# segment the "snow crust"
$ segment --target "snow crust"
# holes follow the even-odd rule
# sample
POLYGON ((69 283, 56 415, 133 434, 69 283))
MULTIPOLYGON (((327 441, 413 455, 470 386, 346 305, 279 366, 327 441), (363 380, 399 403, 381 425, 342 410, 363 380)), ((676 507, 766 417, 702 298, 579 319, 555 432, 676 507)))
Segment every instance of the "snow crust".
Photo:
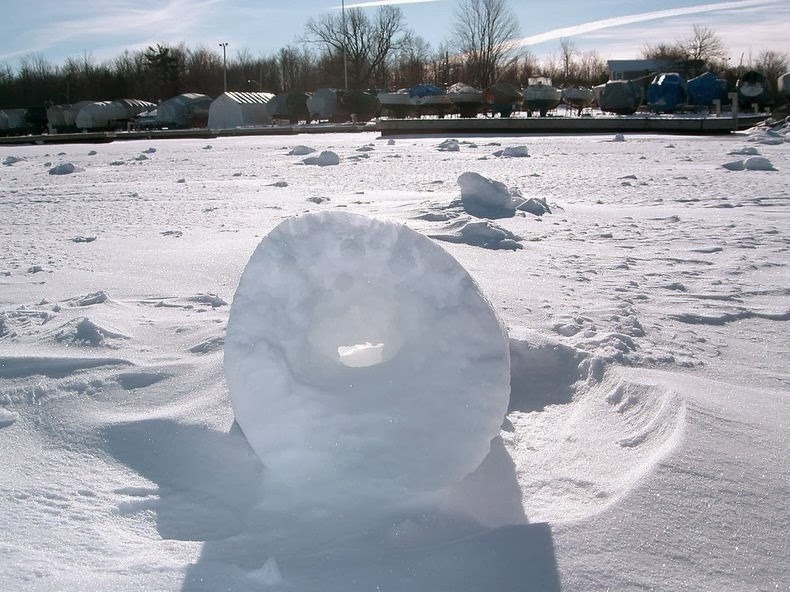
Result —
MULTIPOLYGON (((0 178, 0 496, 0 588, 11 591, 88 590, 214 592, 218 590, 328 592, 399 590, 534 590, 776 590, 785 587, 790 556, 786 532, 790 402, 787 269, 790 231, 788 121, 782 119, 736 135, 699 137, 628 134, 626 142, 611 142, 611 135, 547 136, 529 142, 530 159, 493 158, 490 152, 525 142, 513 137, 469 137, 458 152, 437 152, 437 137, 382 140, 372 133, 212 139, 113 141, 88 157, 85 144, 0 147, 0 160, 17 157, 0 178), (483 461, 456 484, 400 503, 335 490, 329 499, 309 483, 297 496, 251 448, 236 422, 222 365, 231 300, 251 254, 267 233, 292 216, 331 209, 407 226, 423 235, 456 235, 440 244, 469 273, 507 328, 510 356, 510 395, 505 418, 483 461), (541 217, 523 211, 498 219, 472 217, 461 205, 457 178, 471 171, 551 206, 541 217), (305 142, 341 156, 341 167, 297 166, 289 145, 305 142), (753 156, 769 158, 776 171, 728 172, 721 163, 753 156), (474 239, 496 229, 518 236, 519 250, 486 248, 474 239), (72 162, 86 173, 50 177, 53 162, 72 162), (134 158, 152 146, 157 150, 147 161, 134 158), (747 145, 760 151, 730 156, 747 145), (357 152, 374 141, 376 151, 357 152)), ((379 373, 386 341, 371 335, 336 351, 339 373, 379 373)), ((434 408, 418 419, 444 447, 447 413, 434 408)))
POLYGON ((326 212, 295 217, 282 222, 261 241, 244 270, 232 305, 225 345, 225 371, 236 419, 254 450, 271 472, 271 480, 289 491, 288 496, 315 498, 314 503, 357 504, 368 499, 400 501, 457 483, 481 463, 498 431, 507 407, 509 388, 509 354, 504 332, 491 306, 480 293, 474 281, 452 257, 429 240, 406 227, 344 212, 326 212))

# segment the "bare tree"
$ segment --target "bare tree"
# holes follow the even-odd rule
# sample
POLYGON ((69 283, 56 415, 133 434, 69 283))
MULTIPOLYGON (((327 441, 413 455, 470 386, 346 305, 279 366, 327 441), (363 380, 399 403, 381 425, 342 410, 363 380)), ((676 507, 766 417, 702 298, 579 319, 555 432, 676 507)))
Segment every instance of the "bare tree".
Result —
POLYGON ((344 54, 347 62, 349 85, 354 88, 363 88, 375 86, 376 81, 384 76, 387 63, 404 44, 408 37, 408 32, 400 8, 382 5, 376 12, 373 18, 369 18, 364 10, 356 8, 345 11, 345 19, 341 13, 326 13, 318 17, 309 19, 306 24, 306 40, 323 45, 326 50, 339 56, 341 64, 344 54))
MULTIPOLYGON (((440 70, 434 64, 444 61, 444 56, 436 56, 440 59, 432 59, 432 51, 430 45, 421 36, 413 36, 408 39, 397 53, 395 63, 390 76, 390 81, 394 87, 410 86, 427 81, 425 77, 430 64, 434 66, 434 70, 440 70)), ((433 82, 438 78, 435 75, 433 82)), ((446 72, 443 78, 447 76, 446 72)))
POLYGON ((756 64, 757 68, 763 72, 773 89, 777 91, 777 81, 780 76, 788 71, 788 64, 790 61, 788 54, 779 52, 772 50, 762 50, 758 55, 756 64))
POLYGON ((646 44, 642 47, 641 51, 643 59, 654 60, 662 60, 672 62, 682 61, 686 59, 686 50, 679 42, 671 43, 662 42, 654 45, 646 44))
POLYGON ((723 42, 713 29, 698 25, 693 25, 693 31, 691 36, 685 40, 679 42, 679 44, 684 50, 686 60, 698 60, 706 63, 726 57, 727 52, 723 42))
POLYGON ((497 81, 502 71, 514 60, 514 42, 519 33, 519 26, 515 15, 504 0, 460 0, 457 8, 453 30, 453 39, 456 48, 466 59, 471 84, 484 89, 497 81))
POLYGON ((565 38, 560 39, 560 47, 562 63, 562 83, 568 83, 575 74, 573 71, 575 68, 574 58, 579 55, 579 51, 575 43, 571 39, 565 38))

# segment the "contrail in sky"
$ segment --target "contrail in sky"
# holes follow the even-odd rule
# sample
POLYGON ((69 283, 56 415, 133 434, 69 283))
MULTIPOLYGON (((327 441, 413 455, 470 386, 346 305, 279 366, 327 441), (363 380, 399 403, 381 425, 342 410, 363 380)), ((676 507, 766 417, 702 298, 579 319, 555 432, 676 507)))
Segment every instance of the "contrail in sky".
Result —
POLYGON ((573 26, 553 30, 523 38, 514 44, 518 46, 525 46, 536 45, 548 41, 576 36, 604 29, 662 19, 701 13, 773 4, 770 0, 742 0, 705 4, 694 6, 648 12, 594 21, 573 26))
MULTIPOLYGON (((363 8, 384 6, 408 4, 412 4, 432 2, 439 1, 437 0, 373 0, 373 1, 353 3, 353 4, 346 3, 345 8, 363 8)), ((336 6, 337 10, 342 7, 336 6)))

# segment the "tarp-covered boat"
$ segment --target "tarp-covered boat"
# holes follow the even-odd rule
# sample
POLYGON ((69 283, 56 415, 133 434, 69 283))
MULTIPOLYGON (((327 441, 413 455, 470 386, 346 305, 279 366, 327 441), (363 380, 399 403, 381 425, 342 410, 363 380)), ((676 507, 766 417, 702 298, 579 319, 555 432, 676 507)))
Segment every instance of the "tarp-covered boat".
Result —
POLYGON ((51 129, 62 129, 66 126, 65 111, 71 107, 67 104, 60 104, 47 107, 46 112, 47 120, 48 124, 51 129))
POLYGON ((770 93, 765 76, 760 72, 752 70, 742 75, 736 84, 738 95, 739 105, 743 108, 750 108, 754 106, 762 108, 772 103, 770 93))
POLYGON ((287 92, 277 94, 273 99, 267 103, 267 111, 274 119, 287 120, 291 123, 297 123, 301 120, 308 121, 310 116, 307 105, 307 100, 310 95, 304 92, 287 92))
POLYGON ((447 90, 447 96, 460 112, 461 117, 468 118, 475 117, 483 105, 483 92, 480 90, 462 82, 458 82, 450 86, 447 90))
POLYGON ((570 87, 568 88, 562 89, 561 94, 562 101, 566 104, 577 109, 577 114, 581 115, 582 110, 592 104, 595 97, 592 89, 583 87, 570 87))
POLYGON ((648 88, 647 97, 648 105, 653 112, 660 113, 672 113, 687 103, 686 81, 677 73, 662 73, 655 76, 648 88))
POLYGON ((411 112, 414 106, 413 100, 408 88, 404 88, 394 91, 383 91, 378 93, 377 98, 382 108, 386 113, 400 118, 404 117, 411 112))
POLYGON ((381 107, 374 90, 351 89, 346 91, 340 91, 338 98, 339 102, 343 110, 350 115, 355 115, 358 121, 368 121, 379 113, 381 107))
POLYGON ((509 117, 517 105, 523 101, 523 95, 519 88, 512 84, 508 83, 497 83, 487 88, 483 93, 483 100, 489 107, 493 113, 498 114, 502 117, 509 117))
POLYGON ((208 117, 208 129, 228 129, 245 126, 260 126, 271 125, 272 117, 268 110, 268 106, 274 99, 274 95, 270 93, 252 92, 226 92, 217 97, 210 105, 208 117))
POLYGON ((105 129, 115 127, 132 119, 139 114, 156 108, 155 104, 147 101, 136 99, 120 99, 113 101, 101 101, 89 103, 80 109, 75 118, 75 125, 81 129, 105 129))
POLYGON ((164 126, 184 128, 207 127, 210 107, 212 103, 211 97, 200 93, 184 93, 162 102, 158 107, 156 112, 157 124, 164 126))
POLYGON ((28 127, 28 109, 5 109, 1 111, 2 115, 0 118, 0 131, 7 132, 21 131, 28 127))
POLYGON ((706 107, 713 105, 715 100, 719 100, 723 102, 726 98, 727 88, 727 84, 726 80, 717 78, 712 72, 706 72, 701 75, 687 81, 686 87, 689 104, 697 106, 706 107))
POLYGON ((779 94, 785 97, 790 97, 790 73, 786 73, 778 77, 777 82, 777 86, 779 94))
POLYGON ((452 104, 445 90, 434 85, 428 84, 419 84, 410 88, 409 91, 413 103, 417 109, 419 115, 431 113, 442 115, 448 111, 452 104))
POLYGON ((347 117, 340 113, 339 94, 341 92, 334 88, 319 88, 306 100, 306 104, 311 122, 312 121, 328 120, 333 122, 340 121, 346 121, 347 117))
POLYGON ((599 108, 603 111, 623 115, 630 115, 636 112, 642 102, 643 95, 641 87, 637 84, 629 80, 614 80, 598 86, 593 89, 595 93, 599 108))

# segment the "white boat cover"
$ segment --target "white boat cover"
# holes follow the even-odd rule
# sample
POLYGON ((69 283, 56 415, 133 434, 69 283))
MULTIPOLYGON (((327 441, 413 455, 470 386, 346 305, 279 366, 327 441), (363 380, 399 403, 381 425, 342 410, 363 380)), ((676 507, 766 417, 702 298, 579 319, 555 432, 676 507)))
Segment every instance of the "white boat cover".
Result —
POLYGON ((314 119, 331 119, 336 115, 339 109, 338 104, 338 93, 337 89, 329 88, 320 88, 307 98, 306 102, 309 114, 314 119))
POLYGON ((66 126, 71 127, 76 125, 76 117, 80 110, 84 107, 92 103, 92 101, 81 101, 67 106, 64 110, 64 120, 66 126))
POLYGON ((162 102, 158 107, 156 117, 158 123, 183 127, 191 127, 201 120, 205 123, 208 118, 210 107, 212 103, 212 99, 207 95, 199 93, 184 93, 162 102))
POLYGON ((778 77, 777 86, 779 93, 785 96, 790 96, 790 73, 786 73, 778 77))
POLYGON ((5 109, 1 112, 4 116, 0 116, 0 129, 7 130, 13 130, 25 128, 27 125, 27 109, 5 109))
POLYGON ((113 101, 103 101, 90 103, 79 110, 75 118, 75 125, 81 129, 98 129, 110 127, 120 122, 128 120, 143 112, 148 111, 157 107, 152 103, 137 99, 121 99, 113 101))
POLYGON ((210 106, 208 120, 208 129, 227 129, 242 126, 271 125, 272 119, 267 110, 267 105, 274 97, 272 93, 252 92, 226 92, 215 99, 210 106))
POLYGON ((53 105, 47 108, 46 112, 48 124, 53 128, 62 128, 66 126, 65 113, 71 106, 67 104, 60 104, 58 105, 53 105))

